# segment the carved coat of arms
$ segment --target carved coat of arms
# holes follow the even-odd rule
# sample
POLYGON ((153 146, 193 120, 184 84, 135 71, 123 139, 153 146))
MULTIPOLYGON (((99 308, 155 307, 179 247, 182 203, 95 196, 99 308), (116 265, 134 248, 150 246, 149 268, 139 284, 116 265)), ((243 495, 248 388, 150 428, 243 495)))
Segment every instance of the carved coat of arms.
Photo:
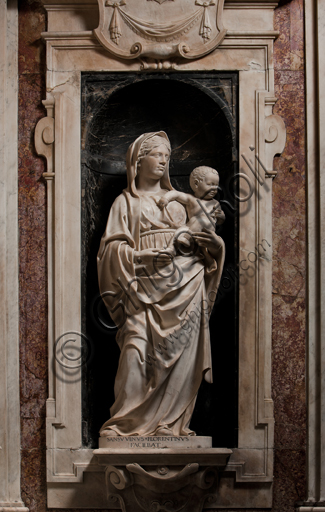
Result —
POLYGON ((120 58, 131 59, 142 57, 147 57, 159 60, 168 59, 178 56, 188 59, 193 59, 206 55, 217 47, 225 37, 226 31, 222 23, 223 8, 224 0, 98 0, 99 6, 99 26, 94 32, 99 41, 106 49, 120 58))

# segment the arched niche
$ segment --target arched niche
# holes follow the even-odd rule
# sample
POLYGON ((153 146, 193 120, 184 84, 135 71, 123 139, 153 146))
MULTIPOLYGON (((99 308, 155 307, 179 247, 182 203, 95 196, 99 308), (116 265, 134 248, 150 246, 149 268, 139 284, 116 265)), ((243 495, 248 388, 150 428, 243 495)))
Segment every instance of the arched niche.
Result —
MULTIPOLYGON (((99 428, 109 417, 109 409, 114 401, 113 389, 119 354, 115 339, 116 331, 100 299, 97 281, 96 256, 112 202, 126 186, 125 156, 128 147, 142 132, 166 130, 172 145, 170 172, 173 187, 190 193, 189 174, 198 165, 207 165, 217 169, 220 176, 220 188, 219 199, 226 214, 226 223, 217 230, 226 242, 226 256, 225 269, 235 269, 238 262, 238 218, 231 179, 237 171, 237 75, 216 73, 197 76, 193 74, 149 75, 101 74, 83 74, 82 83, 82 325, 83 332, 91 339, 94 346, 94 355, 89 365, 83 368, 83 412, 83 446, 96 448, 99 428)), ((191 425, 198 435, 212 435, 214 447, 237 447, 238 369, 238 284, 228 271, 210 321, 214 381, 213 385, 202 383, 191 425)))

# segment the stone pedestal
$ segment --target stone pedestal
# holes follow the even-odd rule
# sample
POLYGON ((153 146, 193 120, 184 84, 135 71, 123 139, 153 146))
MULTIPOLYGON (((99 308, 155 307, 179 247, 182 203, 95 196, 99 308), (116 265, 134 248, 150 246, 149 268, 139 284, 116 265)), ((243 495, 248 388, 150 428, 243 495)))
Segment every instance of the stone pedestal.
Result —
POLYGON ((167 512, 201 512, 205 504, 211 504, 215 502, 218 490, 218 471, 226 466, 227 460, 232 453, 230 449, 216 448, 194 448, 189 445, 211 445, 211 438, 205 437, 182 438, 174 437, 143 437, 139 438, 139 443, 134 442, 132 438, 102 438, 101 445, 109 439, 108 443, 112 448, 99 448, 93 452, 100 466, 105 466, 105 478, 107 494, 107 507, 118 504, 124 512, 162 511, 167 512), (156 448, 149 448, 149 444, 162 445, 156 448), (125 443, 125 448, 116 448, 125 443), (143 447, 134 446, 134 444, 143 444, 143 447))

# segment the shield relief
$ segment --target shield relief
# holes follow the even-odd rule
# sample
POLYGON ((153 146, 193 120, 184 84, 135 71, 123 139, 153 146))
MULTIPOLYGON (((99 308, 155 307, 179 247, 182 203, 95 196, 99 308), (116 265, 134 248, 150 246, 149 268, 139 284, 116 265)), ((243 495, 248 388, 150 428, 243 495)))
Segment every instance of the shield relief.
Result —
POLYGON ((142 0, 142 6, 133 0, 98 0, 99 6, 99 26, 94 32, 100 43, 110 52, 118 57, 125 59, 133 59, 145 57, 161 60, 182 57, 186 59, 193 59, 201 57, 213 51, 222 41, 225 36, 226 32, 222 22, 224 0, 142 0))

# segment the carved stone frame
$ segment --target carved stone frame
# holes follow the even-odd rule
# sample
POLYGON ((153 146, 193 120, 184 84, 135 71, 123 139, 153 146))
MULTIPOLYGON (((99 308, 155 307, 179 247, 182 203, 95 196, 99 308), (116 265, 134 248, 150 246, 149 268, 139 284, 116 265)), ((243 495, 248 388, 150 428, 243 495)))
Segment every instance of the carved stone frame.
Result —
MULTIPOLYGON (((81 391, 80 368, 66 371, 55 358, 56 341, 65 332, 81 332, 81 279, 80 256, 81 233, 80 214, 81 210, 80 181, 81 72, 101 71, 118 72, 139 71, 140 61, 125 62, 117 59, 101 47, 89 26, 96 21, 98 7, 96 2, 65 4, 64 0, 53 1, 46 6, 48 13, 48 30, 45 34, 47 57, 47 97, 44 103, 48 115, 37 124, 35 139, 37 151, 47 158, 48 168, 44 176, 47 181, 48 213, 48 297, 49 397, 47 401, 47 463, 48 507, 53 508, 108 508, 105 487, 105 474, 92 450, 82 447, 81 424, 81 391), (69 26, 69 32, 60 31, 69 26)), ((273 452, 274 423, 271 391, 271 312, 272 247, 265 245, 263 252, 259 245, 263 240, 272 245, 272 178, 277 174, 273 167, 273 157, 284 149, 285 129, 280 117, 271 113, 274 103, 273 41, 278 35, 273 29, 273 11, 276 3, 252 1, 225 3, 224 24, 229 30, 221 45, 212 53, 196 61, 179 60, 176 71, 239 71, 239 153, 254 162, 253 169, 264 179, 255 179, 244 158, 240 156, 240 172, 246 175, 255 189, 250 201, 240 203, 240 261, 254 269, 249 279, 241 279, 239 294, 239 419, 238 448, 234 449, 219 483, 219 492, 210 508, 267 508, 272 506, 273 452), (249 258, 250 252, 258 256, 256 262, 249 258)))

